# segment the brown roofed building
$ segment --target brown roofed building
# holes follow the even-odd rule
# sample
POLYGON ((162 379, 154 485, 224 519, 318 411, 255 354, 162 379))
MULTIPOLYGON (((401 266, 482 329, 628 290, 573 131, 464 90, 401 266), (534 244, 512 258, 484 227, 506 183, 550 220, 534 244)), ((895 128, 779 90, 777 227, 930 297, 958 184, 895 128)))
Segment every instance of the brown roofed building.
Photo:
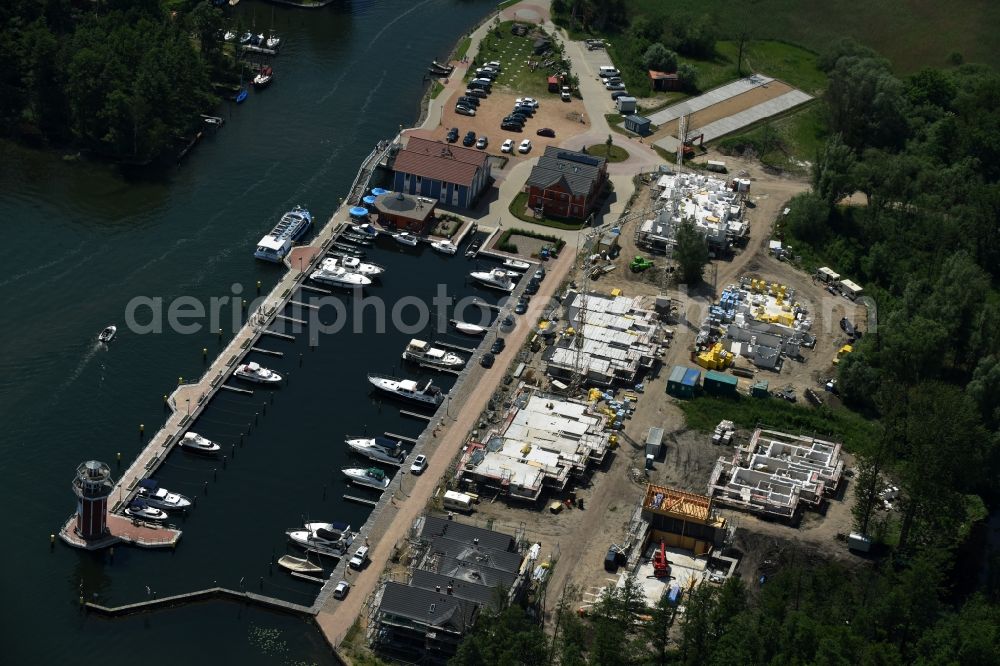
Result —
POLYGON ((678 74, 675 72, 671 73, 661 72, 649 69, 648 74, 653 91, 675 91, 681 89, 681 83, 678 74))
POLYGON ((393 190, 434 199, 444 204, 464 208, 471 208, 490 183, 491 175, 489 156, 483 151, 411 136, 406 145, 397 153, 393 166, 394 173, 393 190))
POLYGON ((533 209, 541 208, 546 215, 558 217, 584 219, 596 205, 607 178, 606 160, 600 157, 590 156, 583 152, 547 146, 544 153, 533 168, 526 182, 528 194, 528 206, 533 209))
POLYGON ((377 197, 374 205, 380 221, 384 226, 393 226, 396 230, 422 234, 429 230, 430 220, 434 217, 436 201, 426 198, 394 192, 377 197))

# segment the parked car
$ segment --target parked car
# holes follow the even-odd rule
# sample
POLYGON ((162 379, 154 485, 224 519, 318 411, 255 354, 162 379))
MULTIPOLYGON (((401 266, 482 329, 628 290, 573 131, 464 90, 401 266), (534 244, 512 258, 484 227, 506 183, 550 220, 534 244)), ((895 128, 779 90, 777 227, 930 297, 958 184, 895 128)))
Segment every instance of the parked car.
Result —
POLYGON ((463 139, 463 146, 470 147, 474 145, 476 141, 476 134, 473 130, 469 130, 463 139))
POLYGON ((537 130, 536 134, 540 136, 554 138, 556 135, 554 130, 550 128, 541 128, 537 130))
POLYGON ((529 300, 522 298, 517 301, 517 304, 515 305, 514 312, 516 314, 524 314, 527 312, 529 300))
POLYGON ((516 105, 525 105, 530 106, 536 109, 539 107, 539 103, 536 99, 528 97, 523 98, 518 98, 514 101, 516 105))
POLYGON ((604 82, 605 84, 609 84, 623 83, 622 79, 618 77, 609 77, 611 78, 607 78, 604 82))
POLYGON ((532 145, 530 139, 523 139, 518 148, 520 153, 528 153, 531 149, 532 145))
POLYGON ((540 267, 534 274, 532 280, 539 282, 545 278, 546 274, 544 267, 540 267))
POLYGON ((625 90, 625 85, 620 82, 616 83, 608 83, 604 85, 607 90, 625 90))
POLYGON ((416 457, 411 465, 410 470, 412 474, 417 475, 421 474, 425 470, 427 466, 427 459, 425 455, 421 454, 416 457))
POLYGON ((505 339, 498 337, 494 342, 491 347, 490 353, 494 354, 498 354, 502 352, 505 348, 505 339))
POLYGON ((514 141, 513 139, 506 139, 502 144, 501 148, 501 152, 506 153, 511 153, 513 149, 514 141))
POLYGON ((459 136, 459 131, 457 127, 452 127, 449 131, 446 138, 449 143, 453 143, 457 141, 459 136))
POLYGON ((457 103, 461 103, 477 108, 480 104, 480 99, 476 97, 472 96, 462 96, 457 99, 457 103))
POLYGON ((514 111, 505 118, 510 119, 515 119, 523 123, 527 122, 528 118, 524 113, 514 111))
POLYGON ((629 96, 628 90, 619 90, 611 93, 611 100, 618 100, 620 97, 629 96))
POLYGON ((481 99, 488 97, 488 92, 480 89, 470 88, 465 91, 466 96, 475 97, 481 99))
POLYGON ((344 599, 347 595, 349 591, 350 587, 349 581, 344 580, 339 581, 334 590, 333 593, 334 598, 339 599, 344 599))
POLYGON ((610 66, 602 66, 600 69, 599 76, 603 79, 616 77, 620 77, 620 71, 610 66))
POLYGON ((527 105, 516 105, 513 110, 514 113, 520 113, 528 117, 533 117, 535 111, 533 106, 527 105))
POLYGON ((523 124, 511 121, 512 122, 506 122, 506 121, 501 124, 501 129, 506 131, 521 132, 523 127, 523 124))
POLYGON ((358 548, 353 557, 348 561, 348 566, 354 569, 359 570, 363 568, 367 559, 369 547, 363 545, 358 548))
POLYGON ((486 66, 496 70, 497 72, 502 71, 501 63, 498 61, 491 61, 486 64, 486 66))
POLYGON ((561 91, 560 96, 562 101, 567 102, 572 101, 570 92, 568 88, 565 88, 561 91))
POLYGON ((488 138, 484 135, 479 137, 475 147, 479 149, 486 149, 488 145, 488 138))
POLYGON ((539 280, 533 279, 526 285, 524 293, 530 295, 536 294, 539 288, 539 280))
POLYGON ((480 361, 480 365, 485 368, 490 368, 494 365, 495 361, 495 356, 491 353, 487 352, 481 357, 480 361))
POLYGON ((471 107, 461 104, 457 104, 455 108, 456 113, 472 117, 476 115, 476 111, 471 107))

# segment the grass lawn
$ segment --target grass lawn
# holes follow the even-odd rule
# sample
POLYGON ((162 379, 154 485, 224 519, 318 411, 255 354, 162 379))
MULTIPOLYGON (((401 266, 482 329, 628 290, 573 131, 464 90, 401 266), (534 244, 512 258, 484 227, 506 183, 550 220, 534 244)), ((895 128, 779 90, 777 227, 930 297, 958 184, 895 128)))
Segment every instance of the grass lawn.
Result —
POLYGON ((826 138, 824 118, 825 108, 819 100, 780 117, 762 122, 747 130, 721 138, 711 144, 726 153, 741 153, 751 147, 763 164, 784 170, 805 171, 804 162, 813 163, 826 138))
POLYGON ((847 409, 814 408, 795 405, 776 398, 753 398, 741 396, 735 399, 711 397, 699 397, 692 400, 680 401, 680 407, 685 415, 688 427, 695 430, 711 432, 723 417, 733 421, 738 427, 751 428, 761 425, 789 432, 826 436, 843 443, 848 451, 855 452, 869 450, 879 435, 877 424, 847 409))
MULTIPOLYGON (((539 67, 532 71, 528 64, 529 60, 546 59, 533 56, 533 37, 529 36, 520 37, 511 34, 510 29, 514 22, 504 22, 499 25, 499 29, 490 32, 480 43, 479 52, 474 56, 473 64, 480 66, 484 63, 495 60, 501 63, 502 70, 494 83, 494 90, 501 88, 508 88, 521 94, 534 97, 542 97, 548 94, 547 79, 549 73, 546 69, 539 67)), ((466 80, 473 78, 475 67, 470 67, 466 80)))
POLYGON ((587 146, 585 152, 590 155, 606 158, 610 162, 621 162, 629 159, 629 154, 624 148, 611 144, 610 149, 605 143, 587 146))
POLYGON ((566 230, 578 230, 584 226, 585 221, 577 222, 570 222, 546 217, 538 218, 531 213, 526 212, 526 208, 528 200, 528 192, 520 192, 513 200, 509 207, 510 212, 519 219, 525 222, 542 226, 566 230))
POLYGON ((454 60, 461 60, 466 55, 471 44, 471 37, 467 36, 459 40, 454 52, 453 57, 454 60))
POLYGON ((444 89, 444 85, 440 81, 436 80, 434 82, 433 80, 430 96, 431 99, 435 99, 444 89))

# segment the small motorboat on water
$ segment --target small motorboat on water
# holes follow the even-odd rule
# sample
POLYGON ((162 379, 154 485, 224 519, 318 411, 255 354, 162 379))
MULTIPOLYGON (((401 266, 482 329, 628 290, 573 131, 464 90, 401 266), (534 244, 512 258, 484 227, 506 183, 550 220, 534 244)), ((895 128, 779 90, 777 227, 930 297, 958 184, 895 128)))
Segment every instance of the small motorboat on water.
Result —
POLYGON ((469 274, 472 279, 485 286, 507 292, 512 292, 515 286, 507 270, 501 269, 493 269, 490 271, 474 271, 469 274))
POLYGON ((487 329, 486 327, 458 320, 451 320, 450 323, 460 332, 465 334, 478 336, 486 333, 487 329))
POLYGON ((432 347, 429 342, 412 338, 402 355, 403 359, 436 367, 455 369, 462 367, 466 362, 456 354, 432 347))
POLYGON ((458 247, 448 240, 442 241, 435 241, 431 243, 431 247, 435 250, 444 254, 453 255, 457 253, 458 247))
POLYGON ((352 225, 351 228, 354 232, 369 238, 374 238, 378 236, 380 232, 372 223, 365 223, 358 225, 352 225))
POLYGON ((237 34, 234 30, 230 29, 225 32, 223 36, 224 41, 229 42, 233 41, 236 38, 237 34))
POLYGON ((358 257, 344 257, 340 258, 328 257, 321 262, 321 269, 328 270, 335 270, 338 265, 349 271, 367 276, 375 276, 380 275, 385 272, 385 268, 380 265, 369 262, 362 262, 358 257))
POLYGON ((130 517, 139 519, 159 522, 167 519, 167 513, 161 509, 153 507, 141 500, 137 499, 132 501, 124 511, 125 515, 130 517))
POLYGON ((250 362, 238 366, 234 372, 234 376, 242 380, 263 384, 279 384, 284 379, 281 375, 267 368, 261 366, 255 362, 250 362))
POLYGON ((301 528, 287 529, 286 534, 292 542, 308 550, 339 557, 347 552, 354 539, 354 535, 350 530, 349 523, 335 522, 331 523, 311 522, 306 524, 301 528))
POLYGON ((192 431, 187 431, 179 442, 180 446, 190 451, 212 455, 218 453, 221 449, 220 445, 192 431))
POLYGON ((355 484, 373 488, 383 491, 389 486, 391 480, 384 471, 378 468, 373 467, 368 469, 356 468, 346 468, 341 470, 343 474, 347 477, 349 481, 355 484))
POLYGON ((281 39, 272 33, 265 41, 265 45, 267 49, 276 50, 280 47, 281 39))
POLYGON ((107 343, 114 339, 117 331, 117 326, 111 325, 103 329, 97 338, 98 342, 107 343))
POLYGON ((393 235, 394 239, 399 243, 411 247, 416 247, 419 241, 417 237, 407 232, 401 232, 393 235))
POLYGON ((395 465, 401 465, 405 458, 400 441, 377 435, 375 438, 353 437, 348 436, 345 442, 352 450, 372 460, 395 465))
POLYGON ((158 482, 152 479, 141 479, 138 485, 138 498, 145 502, 149 506, 169 511, 174 510, 182 510, 190 507, 192 503, 190 499, 182 495, 171 492, 165 488, 159 487, 158 482))
POLYGON ((254 87, 258 89, 264 88, 270 85, 273 79, 273 69, 269 66, 264 66, 254 77, 252 82, 254 87))
POLYGON ((247 98, 248 94, 248 90, 244 87, 239 90, 236 94, 233 99, 237 104, 242 104, 247 98))
POLYGON ((530 268, 530 264, 524 261, 512 259, 507 259, 503 262, 503 266, 508 269, 512 269, 515 271, 522 272, 526 271, 530 268))
POLYGON ((423 385, 418 385, 417 381, 374 374, 368 374, 368 380, 378 390, 395 397, 429 406, 437 407, 443 402, 444 396, 439 387, 433 385, 430 379, 423 385))
POLYGON ((322 567, 309 561, 308 557, 304 558, 299 558, 289 555, 284 555, 278 559, 278 565, 289 571, 309 575, 316 575, 324 573, 322 567))
POLYGON ((253 37, 251 32, 248 31, 244 33, 239 37, 239 43, 244 45, 249 43, 253 37))
POLYGON ((357 273, 351 272, 340 266, 335 266, 331 268, 322 268, 314 272, 310 275, 310 279, 320 283, 353 288, 367 286, 372 283, 371 278, 357 273))

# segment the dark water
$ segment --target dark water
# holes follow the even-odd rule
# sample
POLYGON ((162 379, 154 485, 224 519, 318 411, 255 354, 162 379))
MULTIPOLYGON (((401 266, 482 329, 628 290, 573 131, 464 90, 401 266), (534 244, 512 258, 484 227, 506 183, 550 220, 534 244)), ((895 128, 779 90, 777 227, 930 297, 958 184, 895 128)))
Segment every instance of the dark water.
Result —
MULTIPOLYGON (((252 245, 293 204, 302 203, 325 222, 352 181, 359 163, 376 142, 415 120, 426 63, 447 53, 458 37, 494 6, 489 2, 449 0, 342 2, 316 12, 244 1, 238 9, 243 22, 277 30, 287 42, 275 63, 275 85, 238 107, 223 106, 226 127, 197 146, 181 169, 157 180, 127 178, 104 166, 66 163, 54 156, 0 144, 0 215, 8 247, 0 279, 0 359, 0 467, 4 475, 0 592, 6 605, 0 630, 5 663, 55 663, 90 654, 105 664, 205 662, 228 658, 247 664, 331 662, 320 637, 307 621, 219 602, 114 621, 79 614, 77 600, 81 583, 87 597, 117 604, 210 586, 247 587, 308 605, 318 589, 269 568, 271 557, 287 552, 283 531, 305 518, 363 523, 368 508, 342 502, 341 466, 367 466, 345 452, 343 434, 390 431, 416 436, 422 423, 399 416, 398 406, 369 396, 366 371, 401 372, 399 356, 411 333, 374 330, 375 309, 365 311, 365 326, 322 337, 312 348, 304 332, 293 342, 269 338, 261 346, 285 352, 284 358, 251 357, 291 377, 273 396, 259 389, 253 397, 226 393, 215 398, 193 428, 231 447, 256 417, 257 425, 228 465, 174 453, 156 476, 172 489, 198 497, 197 508, 180 524, 185 533, 175 553, 118 548, 113 559, 47 543, 75 507, 70 482, 78 463, 92 457, 114 465, 117 452, 127 462, 140 450, 139 423, 151 435, 165 419, 162 397, 183 377, 194 378, 203 371, 202 347, 214 355, 221 345, 206 323, 200 332, 138 335, 123 328, 127 303, 136 296, 163 298, 164 310, 173 299, 187 295, 207 304, 211 297, 231 297, 236 283, 252 299, 258 279, 266 292, 280 277, 280 269, 253 261, 252 245), (94 344, 94 334, 111 321, 119 324, 119 337, 105 350, 94 344)), ((389 307, 406 294, 429 300, 444 283, 452 295, 496 298, 464 283, 470 262, 385 244, 368 253, 390 270, 368 293, 383 297, 389 307)), ((227 339, 232 333, 232 308, 223 308, 227 339)), ((329 323, 337 309, 327 306, 319 317, 329 323)), ((435 382, 447 390, 452 378, 438 375, 435 382)))

